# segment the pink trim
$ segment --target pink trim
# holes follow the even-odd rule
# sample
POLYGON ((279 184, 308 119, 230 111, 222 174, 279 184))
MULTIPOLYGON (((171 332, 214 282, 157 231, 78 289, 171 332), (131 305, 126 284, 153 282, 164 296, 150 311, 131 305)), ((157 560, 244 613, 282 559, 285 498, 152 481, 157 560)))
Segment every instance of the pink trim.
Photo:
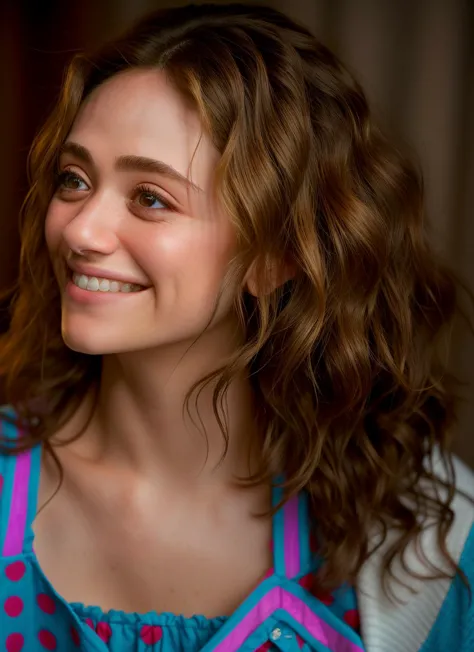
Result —
POLYGON ((279 606, 280 598, 279 594, 280 590, 279 587, 275 587, 266 594, 242 619, 217 646, 213 648, 213 652, 226 652, 239 649, 251 633, 273 613, 279 606))
POLYGON ((251 634, 278 609, 283 609, 301 625, 317 640, 334 652, 363 652, 363 648, 348 639, 315 614, 308 605, 304 603, 301 599, 279 587, 275 587, 266 594, 255 606, 217 646, 213 648, 213 652, 226 652, 239 649, 251 634))
POLYGON ((362 647, 354 643, 332 627, 325 621, 314 613, 309 606, 302 600, 296 596, 288 592, 282 590, 282 603, 281 607, 289 614, 313 636, 317 640, 334 652, 364 652, 362 647))
POLYGON ((283 506, 284 522, 284 546, 285 576, 291 579, 295 577, 300 571, 300 544, 299 521, 299 500, 298 496, 294 496, 283 506))
POLYGON ((18 455, 15 462, 15 468, 9 518, 4 544, 3 551, 3 556, 13 556, 22 553, 27 520, 28 501, 29 479, 31 467, 31 450, 18 455))

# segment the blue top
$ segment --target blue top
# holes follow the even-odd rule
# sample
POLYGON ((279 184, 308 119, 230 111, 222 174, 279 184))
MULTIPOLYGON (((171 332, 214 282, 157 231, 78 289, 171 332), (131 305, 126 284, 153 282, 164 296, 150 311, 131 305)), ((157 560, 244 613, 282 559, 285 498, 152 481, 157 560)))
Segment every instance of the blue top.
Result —
MULTIPOLYGON (((43 572, 34 553, 32 523, 36 515, 41 456, 41 446, 14 456, 0 456, 0 649, 9 652, 33 652, 48 650, 86 650, 92 652, 216 652, 280 650, 286 652, 362 652, 364 648, 358 630, 358 616, 355 591, 345 586, 332 594, 316 597, 309 592, 309 580, 317 565, 316 555, 311 552, 306 494, 302 494, 291 499, 275 514, 273 522, 273 550, 274 566, 231 616, 208 619, 199 615, 188 618, 174 614, 150 612, 145 614, 104 611, 99 607, 67 602, 54 589, 43 572)), ((2 421, 3 435, 10 439, 18 438, 18 433, 12 424, 2 421)), ((275 505, 281 501, 281 489, 274 487, 273 500, 275 505)))
POLYGON ((438 616, 427 638, 421 647, 419 652, 474 652, 474 525, 473 525, 463 549, 462 555, 458 563, 470 585, 470 590, 466 586, 459 575, 454 578, 442 606, 438 616))

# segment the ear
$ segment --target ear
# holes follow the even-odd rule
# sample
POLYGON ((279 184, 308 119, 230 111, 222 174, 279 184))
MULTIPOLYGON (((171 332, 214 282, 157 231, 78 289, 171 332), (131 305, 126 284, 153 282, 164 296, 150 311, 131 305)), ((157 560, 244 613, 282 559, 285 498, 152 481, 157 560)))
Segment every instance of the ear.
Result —
POLYGON ((244 287, 250 294, 256 297, 263 296, 267 296, 290 280, 294 278, 296 274, 296 265, 289 260, 277 262, 274 258, 265 262, 255 260, 251 265, 244 279, 244 287))

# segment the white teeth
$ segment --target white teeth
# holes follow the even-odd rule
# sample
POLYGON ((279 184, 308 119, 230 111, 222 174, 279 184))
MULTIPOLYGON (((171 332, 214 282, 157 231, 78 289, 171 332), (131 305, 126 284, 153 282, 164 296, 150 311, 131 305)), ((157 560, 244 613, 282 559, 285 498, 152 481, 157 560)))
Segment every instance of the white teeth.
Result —
POLYGON ((99 290, 99 282, 97 278, 95 277, 91 277, 88 281, 87 286, 87 290, 95 292, 99 290))
POLYGON ((125 293, 136 292, 143 289, 140 285, 128 283, 123 283, 116 281, 103 278, 89 277, 83 274, 73 274, 73 283, 82 289, 94 292, 110 292, 115 293, 120 292, 125 293))
MULTIPOLYGON (((88 279, 85 275, 80 275, 77 280, 75 280, 73 281, 82 289, 87 289, 88 279)), ((77 274, 76 276, 75 274, 75 278, 76 279, 77 274)))

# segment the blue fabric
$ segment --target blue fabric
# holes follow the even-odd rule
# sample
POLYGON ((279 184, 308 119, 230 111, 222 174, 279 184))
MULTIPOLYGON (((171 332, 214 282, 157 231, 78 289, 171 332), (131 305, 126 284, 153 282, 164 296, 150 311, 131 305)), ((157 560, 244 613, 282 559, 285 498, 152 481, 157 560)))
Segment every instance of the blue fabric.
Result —
MULTIPOLYGON (((32 523, 36 513, 41 454, 40 446, 31 451, 25 533, 20 552, 13 555, 2 554, 11 517, 16 518, 18 506, 12 501, 17 456, 0 455, 0 537, 0 651, 15 652, 38 652, 46 650, 101 652, 211 652, 223 642, 225 652, 236 650, 247 652, 270 650, 314 652, 363 652, 362 642, 357 632, 357 612, 356 595, 354 589, 344 589, 319 600, 306 590, 310 569, 309 530, 305 498, 298 501, 299 534, 305 541, 300 541, 301 572, 296 578, 288 578, 272 570, 269 574, 230 617, 208 619, 201 615, 188 618, 166 613, 131 614, 113 610, 105 613, 101 608, 68 603, 58 594, 43 573, 34 553, 32 523), (229 647, 226 637, 235 633, 253 609, 266 615, 238 647, 229 647), (302 622, 311 614, 335 633, 338 643, 329 645, 317 640, 302 622), (288 612, 280 607, 267 613, 265 600, 271 595, 275 596, 286 595, 295 600, 288 612)), ((284 559, 284 520, 281 509, 274 518, 274 560, 284 559)), ((0 411, 0 423, 3 437, 14 440, 18 434, 13 426, 2 420, 0 411)))
POLYGON ((419 652, 474 652, 474 524, 463 550, 459 565, 470 584, 470 593, 460 576, 456 576, 444 601, 436 621, 419 652))

